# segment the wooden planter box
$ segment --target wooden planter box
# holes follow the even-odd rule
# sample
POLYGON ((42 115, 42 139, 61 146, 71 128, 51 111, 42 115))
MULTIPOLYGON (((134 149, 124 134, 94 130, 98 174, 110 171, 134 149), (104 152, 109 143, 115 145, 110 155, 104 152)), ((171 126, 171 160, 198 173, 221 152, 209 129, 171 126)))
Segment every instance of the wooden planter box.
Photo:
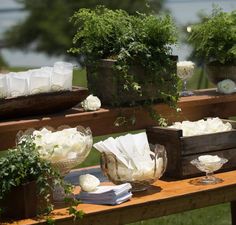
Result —
POLYGON ((184 178, 197 176, 202 174, 197 168, 190 163, 190 161, 198 157, 198 156, 207 154, 216 155, 226 158, 229 160, 219 171, 227 171, 231 170, 236 169, 236 122, 226 120, 231 123, 233 127, 232 131, 221 132, 217 133, 202 135, 198 135, 186 137, 183 137, 182 130, 175 129, 171 128, 166 128, 155 126, 147 129, 147 133, 149 142, 153 144, 158 143, 164 145, 166 149, 168 161, 167 165, 166 176, 174 178, 184 178))
MULTIPOLYGON (((153 85, 151 81, 148 83, 148 74, 144 67, 137 65, 131 66, 129 72, 134 75, 142 86, 143 96, 140 96, 136 93, 132 91, 125 91, 123 88, 123 82, 120 78, 118 73, 113 69, 115 64, 116 60, 104 59, 99 62, 96 68, 92 66, 87 65, 87 74, 88 88, 90 92, 97 96, 101 99, 103 105, 117 105, 116 103, 123 105, 127 103, 137 102, 142 101, 149 99, 156 99, 157 91, 160 87, 153 85)), ((177 68, 176 65, 178 57, 176 56, 171 56, 171 58, 175 63, 172 69, 171 67, 169 72, 176 72, 177 68)), ((166 85, 166 91, 172 90, 172 82, 169 80, 165 80, 166 84, 170 85, 166 85)))
POLYGON ((36 182, 31 182, 24 185, 17 187, 16 187, 11 190, 0 204, 0 207, 3 208, 3 216, 8 218, 12 218, 21 219, 28 218, 36 216, 38 203, 37 192, 36 182))

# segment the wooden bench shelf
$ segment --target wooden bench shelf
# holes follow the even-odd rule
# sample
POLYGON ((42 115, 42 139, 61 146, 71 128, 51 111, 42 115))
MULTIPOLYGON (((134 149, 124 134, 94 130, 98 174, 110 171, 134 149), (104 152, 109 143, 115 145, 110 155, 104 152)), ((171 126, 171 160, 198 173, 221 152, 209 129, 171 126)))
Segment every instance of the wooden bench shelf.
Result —
MULTIPOLYGON (((65 112, 41 117, 39 116, 25 118, 12 120, 5 120, 0 122, 0 151, 8 148, 14 146, 16 133, 20 130, 22 130, 33 127, 34 128, 40 128, 44 126, 48 126, 57 127, 61 125, 78 126, 76 125, 89 126, 93 132, 93 136, 105 135, 109 134, 141 129, 145 129, 147 127, 156 124, 149 116, 146 110, 140 107, 133 108, 111 108, 113 109, 103 108, 95 112, 84 112, 78 108, 74 108, 65 112), (118 116, 123 115, 128 117, 132 116, 135 111, 136 123, 134 126, 115 127, 114 122, 118 116)), ((216 92, 215 89, 197 91, 195 96, 182 97, 177 105, 183 110, 177 114, 174 110, 163 104, 157 104, 154 106, 159 113, 167 118, 170 123, 175 121, 190 120, 197 120, 204 117, 217 116, 221 118, 227 118, 236 115, 236 94, 226 95, 221 95, 216 92)))
MULTIPOLYGON (((199 208, 236 200, 236 181, 234 177, 236 176, 236 171, 233 171, 224 173, 217 174, 217 177, 222 178, 225 182, 215 185, 195 186, 190 183, 191 179, 187 179, 178 181, 158 181, 147 191, 135 194, 131 200, 120 205, 115 206, 111 206, 87 204, 81 204, 77 207, 85 212, 84 218, 73 223, 73 219, 68 213, 65 207, 61 206, 53 211, 52 218, 56 219, 56 225, 63 225, 75 224, 84 225, 119 225, 138 221, 153 218, 164 216, 185 211, 199 208)), ((5 225, 31 225, 35 224, 46 225, 45 221, 41 219, 27 219, 23 220, 10 222, 11 221, 0 221, 0 224, 5 225)))
MULTIPOLYGON (((60 206, 54 210, 54 218, 57 225, 67 225, 71 224, 90 225, 111 225, 109 224, 118 225, 171 214, 226 202, 231 202, 232 225, 236 225, 236 171, 231 171, 216 175, 224 180, 224 182, 216 185, 196 186, 189 183, 190 179, 175 181, 157 181, 149 191, 135 195, 130 201, 117 206, 107 206, 87 204, 80 204, 77 209, 82 209, 85 213, 84 219, 72 223, 73 218, 69 215, 64 206, 60 206)), ((57 127, 61 125, 67 125, 74 126, 81 125, 90 127, 94 136, 104 135, 121 132, 142 129, 155 124, 150 118, 145 110, 140 107, 128 108, 115 109, 103 108, 95 112, 84 112, 78 108, 73 108, 62 113, 45 116, 30 117, 22 119, 0 121, 0 150, 4 150, 10 147, 14 146, 16 133, 20 130, 31 128, 40 128, 44 126, 50 126, 57 127), (119 115, 130 116, 135 112, 136 118, 136 122, 135 126, 115 127, 114 122, 119 115)), ((168 118, 169 122, 187 120, 197 120, 206 117, 214 117, 227 118, 236 115, 236 94, 224 95, 218 94, 215 89, 197 91, 194 96, 180 98, 178 105, 182 110, 178 115, 166 105, 162 104, 153 105, 159 113, 168 118)), ((26 219, 28 220, 6 222, 0 221, 0 224, 24 225, 41 224, 46 224, 44 220, 26 219)))

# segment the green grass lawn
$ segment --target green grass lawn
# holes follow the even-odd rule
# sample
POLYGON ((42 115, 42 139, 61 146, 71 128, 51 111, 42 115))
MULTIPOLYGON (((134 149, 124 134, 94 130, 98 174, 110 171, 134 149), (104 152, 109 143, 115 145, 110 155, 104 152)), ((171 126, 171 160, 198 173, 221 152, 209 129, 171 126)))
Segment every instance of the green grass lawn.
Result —
MULTIPOLYGON (((175 214, 176 215, 167 216, 157 219, 153 219, 130 224, 131 225, 157 225, 155 224, 162 225, 227 225, 231 224, 230 211, 229 204, 223 204, 215 206, 194 210, 187 212, 175 214)), ((204 88, 208 87, 208 83, 204 75, 200 81, 198 80, 201 76, 201 72, 197 71, 193 77, 189 80, 188 87, 191 89, 195 89, 198 87, 204 88)), ((73 84, 86 87, 87 85, 86 76, 84 70, 75 70, 74 75, 73 84)), ((99 153, 94 149, 92 149, 91 152, 85 162, 80 165, 80 167, 95 165, 99 164, 99 153)), ((107 138, 109 136, 103 136, 101 137, 95 137, 94 142, 107 138)), ((14 68, 16 69, 11 69, 11 71, 20 71, 26 68, 14 68)))

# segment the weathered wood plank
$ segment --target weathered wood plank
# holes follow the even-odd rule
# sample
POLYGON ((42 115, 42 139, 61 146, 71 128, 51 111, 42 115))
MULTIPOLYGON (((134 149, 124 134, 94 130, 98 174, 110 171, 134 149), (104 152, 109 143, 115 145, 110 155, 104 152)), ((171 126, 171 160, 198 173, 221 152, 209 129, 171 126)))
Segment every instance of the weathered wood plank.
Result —
POLYGON ((182 130, 173 129, 167 128, 163 128, 155 126, 154 127, 150 127, 146 130, 149 143, 154 144, 160 144, 164 145, 167 153, 167 158, 168 160, 166 172, 165 174, 168 176, 177 177, 181 177, 182 175, 181 160, 181 153, 182 149, 181 144, 180 137, 182 137, 182 130))
MULTIPOLYGON (((96 136, 122 132, 141 129, 144 129, 149 126, 155 125, 155 121, 151 120, 147 112, 139 106, 135 108, 109 109, 101 109, 95 112, 83 112, 81 109, 75 108, 66 111, 62 113, 45 116, 30 117, 22 119, 7 120, 0 122, 0 150, 3 150, 13 146, 15 143, 15 135, 20 130, 30 128, 39 128, 48 125, 48 126, 57 127, 61 125, 65 125, 75 126, 79 125, 88 126, 92 129, 93 135, 96 136), (119 115, 130 117, 135 113, 136 118, 136 122, 135 126, 128 125, 124 127, 115 127, 114 122, 119 115)), ((226 95, 221 95, 213 90, 204 90, 196 92, 196 96, 182 97, 177 105, 182 108, 182 112, 178 114, 176 113, 166 105, 162 104, 158 104, 154 106, 158 113, 164 116, 171 122, 186 120, 197 120, 206 117, 217 116, 225 118, 236 115, 236 109, 235 105, 236 101, 236 94, 226 95)))
POLYGON ((199 153, 204 153, 214 151, 227 149, 236 147, 236 130, 231 130, 233 131, 230 131, 215 133, 204 135, 199 135, 186 137, 182 137, 181 140, 182 146, 182 150, 181 154, 184 155, 182 156, 187 155, 199 153))
MULTIPOLYGON (((134 196, 131 201, 115 206, 111 206, 87 204, 82 204, 78 206, 78 209, 82 209, 85 213, 84 218, 72 224, 89 225, 101 225, 99 224, 108 225, 112 224, 119 225, 147 219, 159 217, 175 213, 217 204, 231 201, 232 202, 236 201, 236 182, 234 178, 236 175, 236 171, 227 172, 216 175, 225 181, 221 183, 214 185, 195 186, 190 183, 191 179, 176 181, 157 181, 148 191, 136 194, 134 196)), ((69 214, 64 207, 54 210, 54 217, 57 225, 68 225, 72 223, 72 217, 68 215, 69 214)), ((47 224, 45 222, 32 219, 26 219, 28 220, 13 221, 12 225, 17 225, 47 224)), ((0 224, 4 224, 1 220, 0 224)), ((10 223, 4 223, 9 225, 10 223)))

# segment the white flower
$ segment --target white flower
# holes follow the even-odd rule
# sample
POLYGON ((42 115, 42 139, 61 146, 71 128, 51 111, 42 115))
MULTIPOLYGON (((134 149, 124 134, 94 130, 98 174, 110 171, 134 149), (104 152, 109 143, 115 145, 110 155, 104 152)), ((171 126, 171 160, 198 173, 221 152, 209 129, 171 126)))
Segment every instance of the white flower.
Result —
POLYGON ((180 78, 184 80, 192 76, 193 75, 194 67, 195 69, 195 64, 191 61, 181 61, 177 63, 177 74, 180 78))
POLYGON ((89 174, 84 174, 86 175, 81 175, 79 178, 79 183, 82 190, 88 192, 94 191, 100 184, 100 182, 98 178, 93 175, 89 174))
POLYGON ((91 95, 89 95, 81 104, 84 109, 84 110, 89 111, 91 110, 92 111, 98 110, 101 106, 101 102, 99 98, 95 96, 91 95))
POLYGON ((181 112, 183 110, 180 108, 176 108, 176 112, 181 112))
POLYGON ((230 94, 234 92, 235 92, 236 85, 235 82, 229 79, 225 79, 225 80, 218 82, 217 87, 219 92, 226 94, 230 94))

